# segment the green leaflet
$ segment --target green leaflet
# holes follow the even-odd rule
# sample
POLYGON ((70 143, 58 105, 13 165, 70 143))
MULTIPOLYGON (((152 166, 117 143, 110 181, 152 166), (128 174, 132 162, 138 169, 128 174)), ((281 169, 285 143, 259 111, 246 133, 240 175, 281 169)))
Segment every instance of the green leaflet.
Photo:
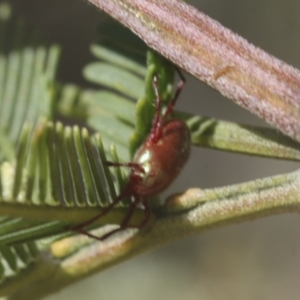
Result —
MULTIPOLYGON (((14 243, 66 232, 66 225, 79 223, 90 218, 99 212, 99 208, 106 206, 117 194, 115 185, 122 186, 124 178, 118 175, 116 183, 113 182, 113 178, 105 162, 106 158, 100 135, 96 134, 91 137, 86 128, 64 126, 60 123, 45 122, 37 125, 33 129, 29 126, 25 127, 20 139, 16 164, 12 165, 6 162, 1 165, 0 180, 0 212, 1 216, 22 217, 22 219, 8 219, 0 224, 0 244, 14 243)), ((116 158, 116 152, 113 148, 112 156, 116 158)))
POLYGON ((17 20, 16 24, 8 18, 0 22, 0 38, 1 42, 0 49, 0 161, 7 159, 12 160, 14 150, 24 123, 28 121, 32 123, 36 122, 39 117, 51 118, 51 83, 55 76, 57 65, 59 52, 59 48, 55 45, 47 46, 39 42, 39 37, 33 32, 24 32, 23 26, 23 22, 17 20))

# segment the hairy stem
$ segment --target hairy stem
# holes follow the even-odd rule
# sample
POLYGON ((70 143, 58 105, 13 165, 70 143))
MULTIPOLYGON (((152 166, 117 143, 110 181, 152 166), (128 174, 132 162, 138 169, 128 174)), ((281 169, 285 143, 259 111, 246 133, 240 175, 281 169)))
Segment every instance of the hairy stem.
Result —
POLYGON ((139 36, 151 47, 191 74, 208 84, 230 99, 254 113, 293 139, 300 141, 300 71, 277 59, 251 44, 244 39, 184 2, 175 0, 88 0, 128 27, 139 36))
POLYGON ((257 218, 268 215, 272 215, 285 212, 298 212, 300 207, 299 195, 300 183, 300 175, 298 171, 293 173, 276 176, 236 185, 220 188, 203 190, 199 189, 192 189, 182 194, 175 195, 167 200, 167 204, 157 213, 156 224, 149 230, 138 231, 130 229, 103 242, 96 241, 83 236, 75 236, 58 241, 52 244, 50 253, 52 258, 48 255, 41 257, 41 264, 27 271, 26 276, 22 276, 19 281, 3 283, 1 295, 10 294, 10 299, 20 299, 20 294, 25 299, 38 299, 70 284, 132 257, 177 239, 201 232, 210 228, 257 218), (51 272, 51 281, 48 276, 40 277, 41 272, 51 272))

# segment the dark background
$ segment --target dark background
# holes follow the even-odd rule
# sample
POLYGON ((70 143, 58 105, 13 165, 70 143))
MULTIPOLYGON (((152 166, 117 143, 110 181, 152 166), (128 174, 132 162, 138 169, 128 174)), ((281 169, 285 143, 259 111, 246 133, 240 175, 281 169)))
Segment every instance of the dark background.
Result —
MULTIPOLYGON (((297 214, 286 214, 213 230, 169 245, 116 266, 49 297, 48 300, 71 299, 102 299, 136 299, 151 300, 155 299, 190 300, 279 299, 299 299, 300 289, 300 235, 299 231, 300 219, 297 214)), ((300 1, 288 0, 254 0, 250 1, 218 0, 195 0, 190 3, 261 48, 300 69, 300 1)), ((65 82, 72 82, 86 84, 81 75, 82 67, 94 58, 89 54, 89 46, 95 37, 95 25, 106 16, 83 0, 11 0, 16 10, 27 18, 34 27, 38 27, 45 39, 62 45, 62 54, 58 80, 65 82)), ((165 195, 191 187, 214 187, 232 184, 294 170, 298 167, 296 163, 286 162, 227 153, 204 149, 194 149, 187 167, 165 195)), ((178 104, 177 108, 187 111, 217 118, 249 124, 267 125, 199 81, 187 76, 188 83, 178 104)))

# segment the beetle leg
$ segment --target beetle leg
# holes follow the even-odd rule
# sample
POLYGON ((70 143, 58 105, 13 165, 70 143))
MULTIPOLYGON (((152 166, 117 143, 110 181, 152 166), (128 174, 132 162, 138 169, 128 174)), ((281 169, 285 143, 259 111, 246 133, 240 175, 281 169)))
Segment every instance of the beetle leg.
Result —
POLYGON ((118 196, 115 200, 101 211, 102 212, 96 215, 92 218, 75 226, 69 227, 68 226, 68 230, 77 232, 85 234, 89 236, 86 231, 83 230, 83 228, 90 225, 97 220, 108 213, 111 209, 119 203, 125 198, 128 196, 130 196, 130 192, 129 194, 126 190, 118 196))
POLYGON ((149 221, 150 215, 150 209, 147 201, 146 200, 143 204, 145 209, 144 211, 145 213, 145 217, 142 222, 138 225, 133 226, 129 225, 128 224, 137 206, 143 200, 140 198, 135 198, 134 203, 133 201, 130 207, 128 213, 120 225, 120 227, 96 239, 103 241, 110 236, 118 232, 128 228, 135 228, 140 229, 144 228, 148 221, 149 221))
POLYGON ((186 82, 186 80, 181 71, 179 68, 175 67, 178 74, 180 78, 180 80, 177 84, 177 87, 174 96, 172 100, 167 107, 167 108, 163 116, 162 117, 163 122, 165 122, 165 121, 169 115, 170 114, 171 114, 173 110, 177 100, 186 82))
POLYGON ((144 201, 143 206, 144 204, 145 211, 144 209, 145 214, 145 218, 144 219, 139 225, 137 228, 142 229, 144 227, 145 227, 149 220, 150 216, 150 210, 149 205, 147 201, 144 201))
POLYGON ((154 143, 156 143, 161 138, 162 134, 162 130, 163 124, 161 114, 161 98, 159 92, 158 83, 158 79, 156 75, 154 75, 153 80, 153 86, 156 98, 156 104, 155 111, 155 115, 153 120, 152 125, 150 136, 150 140, 154 143))
POLYGON ((132 202, 130 206, 127 214, 124 219, 120 225, 120 227, 111 231, 104 235, 99 238, 98 239, 102 241, 106 239, 110 236, 114 234, 127 228, 139 228, 139 226, 128 226, 128 224, 137 206, 141 201, 141 198, 135 197, 134 201, 132 202))

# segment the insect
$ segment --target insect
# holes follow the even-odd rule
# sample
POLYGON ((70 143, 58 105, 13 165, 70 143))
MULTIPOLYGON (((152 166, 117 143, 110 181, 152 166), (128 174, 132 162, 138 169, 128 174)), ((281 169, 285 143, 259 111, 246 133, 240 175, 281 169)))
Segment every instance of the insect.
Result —
POLYGON ((112 167, 119 166, 127 167, 131 169, 127 185, 125 187, 112 203, 103 209, 101 213, 89 220, 70 229, 102 241, 117 232, 133 226, 129 226, 130 219, 138 205, 143 205, 145 214, 144 220, 135 228, 142 229, 148 222, 150 215, 150 211, 148 203, 150 197, 156 195, 164 190, 170 185, 180 172, 187 161, 190 153, 190 132, 187 126, 183 121, 176 119, 170 117, 178 98, 185 83, 185 79, 178 68, 178 73, 180 77, 174 96, 164 112, 162 112, 162 103, 158 87, 158 78, 155 74, 152 81, 156 99, 156 107, 151 130, 148 136, 137 151, 132 162, 126 163, 121 163, 107 162, 107 165, 112 167), (117 229, 111 231, 101 237, 97 237, 83 230, 83 228, 91 224, 96 220, 109 212, 115 206, 127 197, 132 197, 133 199, 127 214, 117 229))

